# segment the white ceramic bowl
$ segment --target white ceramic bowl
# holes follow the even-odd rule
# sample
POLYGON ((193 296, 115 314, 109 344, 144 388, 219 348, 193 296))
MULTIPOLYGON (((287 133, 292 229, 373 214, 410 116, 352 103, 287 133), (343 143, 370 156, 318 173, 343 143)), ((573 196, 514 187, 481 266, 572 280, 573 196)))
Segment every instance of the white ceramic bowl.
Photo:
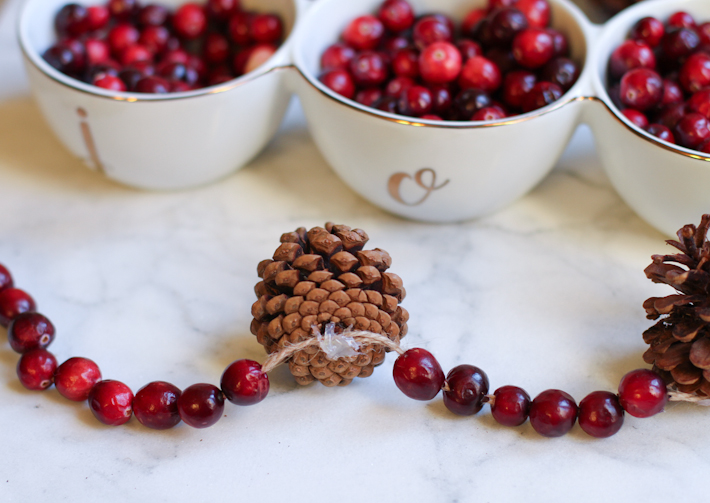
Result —
MULTIPOLYGON (((271 139, 282 119, 290 98, 284 79, 283 68, 290 60, 288 41, 263 65, 251 73, 221 85, 184 93, 161 95, 110 92, 75 80, 54 69, 42 59, 41 54, 54 43, 53 17, 66 0, 28 0, 21 13, 19 23, 19 38, 30 83, 37 102, 51 128, 64 145, 90 167, 121 183, 145 189, 179 189, 204 184, 226 176, 249 162, 271 139)), ((290 34, 298 17, 302 15, 305 2, 294 0, 241 0, 245 8, 278 13, 284 21, 286 32, 290 34)), ((185 0, 163 0, 165 5, 179 5, 185 0)), ((90 0, 74 0, 83 4, 96 3, 90 0)))

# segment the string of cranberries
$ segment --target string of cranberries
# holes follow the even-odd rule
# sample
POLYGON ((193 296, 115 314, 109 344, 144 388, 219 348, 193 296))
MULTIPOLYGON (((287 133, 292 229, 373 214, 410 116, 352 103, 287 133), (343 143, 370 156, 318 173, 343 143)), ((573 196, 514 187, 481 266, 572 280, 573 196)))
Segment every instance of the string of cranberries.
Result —
MULTIPOLYGON (((17 366, 17 374, 21 383, 29 390, 45 390, 53 384, 61 395, 72 401, 87 401, 92 412, 98 420, 107 425, 120 425, 129 421, 132 415, 146 427, 158 430, 172 428, 182 421, 195 428, 204 428, 215 424, 223 414, 225 398, 235 404, 244 406, 258 403, 266 397, 270 386, 268 377, 258 362, 244 359, 238 360, 229 365, 221 377, 221 387, 203 383, 195 384, 182 391, 172 384, 162 381, 150 382, 134 395, 128 386, 116 380, 104 380, 98 367, 90 358, 72 357, 59 366, 56 357, 46 349, 54 339, 55 328, 46 317, 36 312, 35 302, 29 294, 14 287, 13 280, 8 270, 0 263, 0 325, 6 327, 11 348, 22 355, 17 366)), ((432 354, 420 347, 401 352, 394 365, 393 374, 395 384, 408 397, 418 400, 432 400, 443 389, 444 403, 451 412, 460 415, 473 415, 480 411, 485 403, 489 403, 492 415, 500 425, 519 426, 529 418, 533 428, 542 436, 557 437, 566 434, 577 420, 584 431, 593 437, 604 438, 615 434, 622 427, 625 411, 636 417, 649 417, 661 411, 668 399, 666 386, 661 377, 649 370, 641 369, 630 372, 621 379, 618 395, 604 391, 592 392, 577 405, 569 394, 555 389, 543 391, 533 401, 523 389, 513 386, 503 386, 488 396, 489 382, 485 371, 471 365, 458 365, 445 377, 440 365, 432 354)))
POLYGON ((321 56, 321 82, 337 93, 360 104, 390 113, 432 120, 478 121, 495 120, 544 107, 560 98, 576 81, 580 72, 579 65, 569 58, 568 40, 563 33, 550 27, 550 6, 547 0, 489 0, 487 7, 471 10, 458 27, 450 17, 437 13, 416 16, 412 6, 405 0, 386 0, 373 15, 363 15, 351 21, 344 30, 340 41, 328 47, 321 56))
POLYGON ((634 125, 670 143, 676 144, 705 153, 710 153, 710 21, 700 24, 687 12, 679 11, 672 14, 665 23, 654 17, 641 18, 632 28, 627 39, 611 53, 608 68, 608 91, 613 101, 634 125))
POLYGON ((279 16, 271 13, 259 13, 241 9, 240 0, 207 0, 205 4, 185 3, 173 12, 168 7, 158 4, 141 5, 137 0, 110 0, 104 5, 83 6, 75 3, 64 5, 55 16, 57 42, 43 53, 43 57, 52 66, 66 75, 107 90, 146 93, 163 93, 187 91, 222 83, 254 70, 273 55, 283 39, 283 23, 279 16))

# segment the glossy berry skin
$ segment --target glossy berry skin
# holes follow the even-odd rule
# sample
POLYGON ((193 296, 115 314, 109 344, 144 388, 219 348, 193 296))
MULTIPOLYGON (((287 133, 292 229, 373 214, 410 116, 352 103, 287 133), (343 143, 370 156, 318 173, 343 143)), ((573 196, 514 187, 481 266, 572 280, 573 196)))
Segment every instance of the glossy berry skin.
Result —
POLYGON ((673 130, 674 136, 678 144, 693 149, 710 139, 710 123, 706 117, 697 113, 689 113, 680 119, 673 130))
POLYGON ((378 11, 378 18, 388 30, 397 33, 408 29, 414 24, 415 14, 411 5, 405 0, 386 0, 380 7, 378 11))
POLYGON ((525 113, 542 108, 558 100, 563 94, 563 90, 556 84, 549 82, 543 81, 535 84, 531 90, 523 97, 522 104, 522 109, 525 113))
POLYGON ((382 99, 383 95, 382 90, 375 88, 370 88, 358 92, 355 97, 355 101, 365 106, 372 107, 376 107, 376 104, 382 99))
POLYGON ((240 6, 240 0, 208 0, 206 3, 206 9, 208 14, 213 18, 221 22, 228 20, 230 16, 239 10, 240 6))
POLYGON ((645 43, 652 48, 659 45, 665 32, 665 28, 662 22, 656 18, 652 17, 646 17, 641 19, 635 24, 630 33, 630 38, 645 43))
POLYGON ((124 424, 130 420, 132 413, 132 404, 134 396, 129 387, 120 381, 110 380, 104 380, 97 383, 92 389, 88 398, 88 404, 94 416, 102 423, 111 426, 116 426, 124 424))
POLYGON ((86 52, 87 65, 89 66, 101 64, 105 63, 110 57, 110 48, 107 42, 97 39, 90 39, 85 40, 84 44, 86 52))
POLYGON ((696 22, 692 15, 684 11, 678 11, 670 15, 668 19, 667 24, 672 27, 683 27, 693 29, 696 27, 696 22))
POLYGON ((22 290, 15 288, 5 288, 0 291, 0 326, 7 327, 14 318, 23 313, 36 311, 36 305, 34 299, 28 294, 22 290))
POLYGON ((15 317, 8 327, 8 338, 11 348, 18 353, 23 353, 35 349, 44 349, 53 341, 55 333, 55 329, 52 323, 44 316, 38 313, 30 312, 19 314, 15 317))
POLYGON ((281 20, 279 17, 273 14, 264 13, 262 14, 257 14, 252 17, 249 26, 249 35, 251 39, 257 43, 278 43, 281 39, 283 35, 283 28, 281 20))
POLYGON ((522 106, 524 96, 535 86, 537 79, 535 74, 526 70, 519 70, 507 73, 503 81, 503 99, 505 104, 514 108, 518 108, 522 106))
POLYGON ((422 348, 413 348, 398 357, 394 364, 393 375, 395 383, 400 390, 408 397, 417 400, 431 400, 439 393, 445 381, 445 377, 440 365, 432 354, 422 348))
POLYGON ((130 21, 141 11, 137 0, 108 0, 107 6, 111 16, 121 21, 130 21))
POLYGON ((374 16, 370 15, 364 15, 356 18, 350 22, 343 32, 342 37, 345 43, 358 51, 371 50, 375 49, 383 39, 385 32, 384 26, 380 20, 374 16))
POLYGON ((512 47, 513 56, 518 63, 525 68, 530 69, 535 69, 543 66, 554 56, 554 46, 552 36, 545 30, 537 28, 528 28, 518 33, 513 40, 512 47))
POLYGON ((414 80, 406 77, 396 77, 388 82, 385 88, 385 95, 394 97, 399 98, 404 91, 415 85, 414 80))
POLYGON ((201 5, 193 3, 187 3, 180 6, 173 15, 173 26, 178 35, 188 40, 193 40, 199 37, 205 32, 207 25, 207 21, 205 13, 201 5))
POLYGON ((62 73, 71 74, 75 58, 73 52, 67 47, 60 45, 53 45, 44 52, 42 56, 45 61, 51 66, 62 73))
POLYGON ((491 14, 489 30, 490 30, 489 41, 491 45, 502 46, 507 46, 510 44, 517 33, 524 29, 528 28, 528 24, 527 19, 521 11, 514 7, 509 7, 498 10, 491 14))
POLYGON ((120 57, 123 52, 129 47, 136 44, 140 37, 140 32, 133 26, 129 24, 120 24, 112 28, 108 35, 107 40, 112 52, 116 57, 120 57))
POLYGON ((187 424, 195 428, 206 428, 215 424, 220 418, 224 409, 224 395, 220 389, 210 384, 195 384, 185 389, 177 401, 179 414, 182 420, 187 424))
POLYGON ((627 118, 636 126, 642 129, 646 129, 649 124, 648 118, 641 112, 634 109, 623 109, 622 114, 627 118))
POLYGON ((620 98, 622 103, 626 106, 642 111, 647 110, 657 105, 661 100, 663 96, 663 83, 661 78, 655 71, 645 68, 636 68, 626 73, 622 78, 620 84, 620 98))
POLYGON ((89 30, 88 10, 84 6, 73 3, 63 6, 55 16, 55 28, 58 34, 62 37, 70 36, 74 37, 82 35, 89 30))
POLYGON ((326 86, 335 92, 349 99, 354 97, 356 88, 352 78, 349 72, 343 69, 337 69, 333 70, 330 70, 320 75, 319 80, 326 86))
POLYGON ((527 19, 529 26, 533 28, 544 28, 550 23, 551 7, 547 0, 519 0, 513 5, 524 14, 527 19))
POLYGON ((646 369, 639 369, 627 373, 621 380, 619 387, 619 400, 620 404, 626 412, 635 417, 642 418, 650 417, 662 411, 668 399, 667 388, 661 377, 653 371, 646 369))
POLYGON ((462 68, 458 83, 461 89, 479 89, 490 93, 496 90, 500 87, 502 80, 501 72, 497 65, 485 57, 478 56, 470 58, 462 68))
POLYGON ((149 4, 141 8, 137 17, 138 24, 144 27, 155 26, 162 26, 167 23, 169 16, 169 12, 167 8, 161 5, 155 4, 149 4))
POLYGON ((692 112, 699 113, 710 119, 710 88, 704 89, 694 93, 686 103, 687 111, 692 112))
POLYGON ((51 353, 44 349, 34 349, 23 354, 19 361, 16 369, 19 380, 24 387, 30 390, 43 390, 48 388, 52 384, 57 366, 57 360, 51 353))
POLYGON ((588 434, 596 438, 606 438, 611 436, 618 432, 623 425, 624 415, 624 411, 620 404, 617 396, 612 393, 604 391, 596 391, 588 395, 580 402, 579 406, 578 419, 580 427, 588 434))
POLYGON ((431 92, 428 88, 421 86, 414 85, 403 89, 398 102, 398 109, 400 114, 413 117, 420 117, 431 112, 433 107, 433 98, 431 92))
POLYGON ((452 105, 452 116, 453 120, 460 120, 467 121, 479 110, 486 107, 492 106, 493 102, 489 94, 484 91, 477 89, 469 89, 460 92, 455 98, 452 105))
POLYGON ((576 82, 580 74, 580 69, 576 63, 568 58, 558 56, 545 65, 540 73, 541 80, 552 82, 560 86, 565 92, 571 88, 576 82))
POLYGON ((260 369, 263 367, 257 362, 246 359, 242 359, 231 363, 224 372, 221 379, 221 388, 224 395, 229 401, 235 404, 244 406, 253 405, 260 402, 267 396, 270 386, 268 375, 260 369))
POLYGON ((497 422, 504 426, 518 426, 524 423, 528 418, 531 402, 530 396, 523 389, 513 386, 503 386, 495 391, 493 400, 491 403, 491 411, 492 415, 497 422))
POLYGON ((342 43, 337 43, 328 47, 323 53, 320 61, 321 69, 326 70, 343 69, 347 69, 350 62, 355 55, 355 50, 352 48, 342 43))
POLYGON ((480 411, 483 405, 482 401, 484 397, 488 392, 489 384, 488 378, 484 371, 477 367, 470 365, 460 365, 451 370, 446 377, 446 383, 443 398, 445 406, 452 412, 458 415, 473 415, 480 411))
POLYGON ((416 22, 413 29, 412 35, 415 45, 419 50, 423 50, 427 47, 435 42, 443 41, 446 42, 452 42, 453 34, 448 24, 437 17, 433 15, 423 17, 416 22))
POLYGON ((139 390, 135 395, 133 402, 133 414, 140 423, 149 428, 159 430, 169 429, 177 425, 181 420, 178 410, 177 401, 181 394, 180 389, 169 383, 161 381, 156 381, 148 384, 139 390))
POLYGON ((105 27, 109 23, 110 15, 108 8, 102 5, 87 6, 87 19, 88 29, 91 31, 99 30, 105 27))
POLYGON ((6 288, 10 288, 14 285, 12 277, 10 273, 6 267, 0 264, 0 291, 6 288))
POLYGON ((448 42, 435 42, 424 49, 419 56, 418 65, 420 75, 425 82, 432 84, 441 84, 450 82, 456 79, 461 71, 462 65, 462 61, 461 54, 455 46, 448 42))
POLYGON ((149 76, 141 79, 137 82, 135 87, 134 92, 141 93, 164 94, 170 92, 171 87, 169 82, 163 78, 155 76, 149 76))
POLYGON ((679 74, 679 83, 686 92, 690 93, 694 93, 706 87, 710 86, 710 55, 703 52, 697 52, 688 57, 688 58, 681 68, 679 74))
POLYGON ((494 106, 492 107, 486 107, 479 110, 472 116, 471 121, 496 121, 505 118, 506 114, 504 110, 498 106, 494 106))
POLYGON ((661 47, 666 56, 671 60, 678 60, 687 56, 697 49, 700 43, 700 39, 697 33, 692 29, 681 27, 682 28, 674 27, 668 29, 661 40, 661 47))
POLYGON ((649 124, 645 131, 669 143, 674 144, 676 143, 675 139, 670 129, 664 125, 653 123, 655 124, 649 124))
POLYGON ((539 394, 533 401, 530 408, 529 418, 533 429, 541 435, 547 437, 558 437, 567 433, 573 426, 576 421, 578 409, 577 405, 573 398, 568 394, 560 390, 547 390, 539 394))
POLYGON ((388 73, 386 62, 381 54, 373 51, 364 51, 357 54, 350 62, 350 73, 354 81, 358 86, 367 87, 380 85, 387 79, 388 73))
POLYGON ((101 374, 97 365, 90 359, 79 357, 74 357, 66 361, 59 366, 55 373, 55 385, 59 393, 66 398, 73 401, 82 401, 86 400, 95 384, 101 380, 101 374))
POLYGON ((643 42, 635 40, 626 40, 615 49, 612 53, 609 60, 609 74, 612 79, 619 79, 630 70, 637 68, 648 68, 652 70, 656 68, 656 59, 653 51, 651 47, 643 42))

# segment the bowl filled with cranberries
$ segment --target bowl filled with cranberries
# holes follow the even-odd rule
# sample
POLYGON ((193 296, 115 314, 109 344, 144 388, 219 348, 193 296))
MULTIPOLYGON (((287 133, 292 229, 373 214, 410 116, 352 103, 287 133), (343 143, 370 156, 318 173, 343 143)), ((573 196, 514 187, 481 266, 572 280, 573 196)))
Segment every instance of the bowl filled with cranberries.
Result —
POLYGON ((429 221, 457 221, 484 215, 503 207, 530 190, 552 169, 577 124, 590 81, 586 78, 587 42, 594 28, 573 4, 564 0, 366 0, 354 2, 319 0, 304 18, 294 39, 293 59, 304 78, 298 91, 314 140, 333 169, 354 190, 378 206, 405 217, 429 221))
POLYGON ((179 189, 201 185, 224 177, 249 162, 273 136, 289 103, 290 93, 284 83, 284 69, 291 63, 288 39, 304 2, 293 0, 203 0, 203 4, 174 0, 159 0, 163 3, 140 3, 136 0, 109 0, 105 4, 92 0, 28 0, 20 15, 19 38, 33 94, 50 127, 67 148, 89 166, 112 179, 134 187, 163 190, 179 189))

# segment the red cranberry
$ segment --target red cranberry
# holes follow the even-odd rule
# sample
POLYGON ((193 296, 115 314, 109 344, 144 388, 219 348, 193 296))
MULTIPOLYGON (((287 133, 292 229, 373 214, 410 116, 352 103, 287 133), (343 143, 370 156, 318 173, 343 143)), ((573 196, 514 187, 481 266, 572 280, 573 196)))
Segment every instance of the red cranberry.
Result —
POLYGON ((93 85, 97 86, 97 87, 112 91, 124 92, 127 91, 127 87, 123 80, 117 76, 107 75, 103 75, 93 80, 93 85))
POLYGON ((461 39, 456 43, 456 47, 459 51, 461 55, 462 63, 464 63, 469 59, 476 56, 483 56, 483 50, 480 45, 476 42, 472 40, 466 39, 461 39))
POLYGON ((700 42, 699 36, 694 30, 687 28, 681 28, 676 27, 668 29, 662 38, 661 42, 661 46, 665 56, 671 60, 679 60, 689 55, 699 46, 700 42))
POLYGON ((506 117, 506 113, 500 106, 496 106, 489 107, 483 108, 474 113, 473 117, 470 119, 473 121, 496 121, 502 119, 506 117))
POLYGON ((87 63, 90 66, 101 64, 106 62, 110 56, 110 47, 106 41, 93 38, 89 38, 84 43, 86 53, 87 63))
POLYGON ((627 373, 622 379, 619 385, 619 401, 624 410, 631 415, 635 417, 643 418, 652 416, 663 410, 668 398, 666 386, 661 377, 653 371, 645 369, 639 369, 627 373))
POLYGON ((111 29, 107 39, 110 47, 113 54, 120 57, 124 50, 137 43, 140 37, 140 32, 133 26, 129 24, 120 24, 111 29))
POLYGON ((140 11, 140 7, 137 0, 109 0, 107 6, 111 16, 120 21, 131 21, 140 11))
POLYGON ((229 56, 230 52, 229 42, 225 36, 217 33, 210 33, 204 38, 203 56, 206 61, 211 64, 219 64, 225 62, 229 56))
POLYGON ((549 25, 551 8, 547 0, 519 0, 513 5, 526 16, 529 26, 533 28, 543 28, 549 25))
POLYGON ((478 56, 469 59, 463 67, 458 81, 459 85, 462 89, 480 89, 487 92, 492 92, 500 87, 502 80, 501 72, 495 63, 484 57, 478 56))
POLYGON ((394 364, 393 375, 397 387, 407 396, 416 400, 431 400, 438 394, 445 381, 445 376, 438 362, 432 354, 422 348, 413 348, 398 357, 394 364))
POLYGON ((524 96, 535 86, 537 79, 534 73, 524 70, 519 70, 508 73, 505 77, 503 83, 503 99, 506 104, 515 108, 521 108, 524 96))
POLYGON ((571 88, 576 82, 580 74, 580 69, 577 64, 567 58, 561 57, 557 57, 544 66, 540 74, 541 79, 547 81, 552 82, 560 86, 565 92, 571 88))
POLYGON ((710 86, 710 55, 702 52, 698 52, 689 56, 685 63, 681 67, 679 75, 679 83, 686 92, 690 93, 694 93, 706 87, 710 86))
POLYGON ((667 78, 663 79, 663 96, 661 100, 660 106, 663 107, 671 104, 680 103, 684 101, 684 95, 682 90, 680 86, 676 83, 667 78))
POLYGON ((477 367, 470 365, 460 365, 451 370, 446 377, 446 382, 445 386, 449 389, 443 393, 444 405, 452 412, 459 415, 473 415, 480 411, 483 405, 482 401, 484 397, 488 392, 489 384, 487 376, 484 371, 477 367))
POLYGON ((382 44, 382 50, 391 57, 392 57, 399 51, 410 47, 410 43, 409 39, 403 36, 399 35, 386 38, 382 44))
POLYGON ((182 420, 187 424, 195 428, 206 428, 215 424, 220 418, 224 409, 224 395, 220 389, 210 384, 194 384, 183 391, 177 402, 179 414, 182 420))
POLYGON ((219 21, 224 21, 228 20, 230 16, 238 11, 240 7, 240 0, 208 0, 206 3, 206 11, 211 17, 219 21))
POLYGON ((705 22, 697 27, 697 32, 699 36, 701 46, 707 51, 707 47, 710 46, 710 22, 705 22))
POLYGON ((365 15, 357 18, 350 22, 342 34, 343 40, 350 46, 359 51, 370 50, 375 49, 383 39, 385 31, 384 26, 379 19, 371 15, 365 15))
POLYGON ((228 65, 223 64, 212 68, 206 78, 207 84, 208 86, 212 86, 221 84, 232 80, 235 76, 232 72, 228 65))
POLYGON ((648 118, 643 113, 639 111, 634 109, 629 108, 622 110, 622 114, 632 122, 636 126, 644 130, 649 124, 648 118))
POLYGON ((423 17, 416 22, 414 26, 412 35, 414 43, 419 50, 422 50, 435 42, 443 41, 446 42, 452 42, 453 38, 453 34, 446 22, 433 15, 423 17))
POLYGON ((242 46, 246 46, 252 43, 250 36, 250 27, 252 14, 245 12, 237 12, 230 17, 228 25, 228 33, 233 42, 242 46))
POLYGON ((560 57, 567 57, 569 54, 569 47, 567 39, 563 33, 555 29, 551 28, 546 28, 547 33, 552 37, 553 43, 553 58, 560 57))
POLYGON ((148 76, 140 79, 135 86, 134 92, 141 93, 164 94, 170 92, 170 83, 166 79, 155 76, 148 76))
POLYGON ((675 139, 670 129, 664 125, 658 124, 650 124, 646 129, 648 133, 654 135, 660 139, 672 144, 676 144, 675 139))
POLYGON ((392 68, 394 73, 398 76, 411 78, 413 79, 418 77, 420 72, 419 63, 419 53, 413 49, 403 49, 397 52, 396 52, 392 60, 392 68))
POLYGON ((428 83, 439 84, 450 82, 456 79, 461 71, 462 65, 461 55, 456 47, 447 42, 436 42, 426 47, 421 53, 419 57, 419 69, 422 79, 428 83))
POLYGON ((645 68, 637 68, 627 72, 622 78, 620 84, 620 94, 621 102, 626 106, 642 111, 647 110, 659 104, 663 96, 663 83, 661 78, 655 71, 645 68))
POLYGON ((180 6, 176 11, 172 20, 174 28, 178 35, 187 40, 193 40, 198 38, 206 31, 207 21, 204 11, 200 5, 193 3, 187 3, 180 6))
POLYGON ((606 438, 611 436, 618 432, 623 424, 624 416, 624 412, 616 395, 612 393, 604 391, 596 391, 586 396, 579 404, 579 424, 583 431, 596 438, 606 438))
POLYGON ((278 43, 281 39, 283 35, 283 28, 281 20, 279 17, 273 14, 257 14, 252 17, 249 28, 250 38, 258 43, 278 43))
POLYGON ((380 53, 369 51, 364 51, 356 55, 350 62, 350 72, 356 85, 364 87, 377 86, 381 84, 387 79, 388 73, 387 66, 383 57, 380 53))
POLYGON ((609 71, 611 79, 619 79, 630 70, 636 68, 648 68, 652 70, 656 68, 656 60, 652 48, 645 43, 634 40, 626 40, 613 51, 610 57, 609 64, 609 71))
POLYGON ((687 109, 689 112, 700 113, 710 120, 710 88, 707 88, 694 93, 688 100, 686 104, 687 109))
POLYGON ((562 96, 563 90, 556 84, 549 82, 543 81, 535 84, 531 90, 523 97, 522 104, 522 110, 526 113, 546 106, 556 101, 562 96))
POLYGON ((700 146, 696 147, 698 151, 702 153, 709 154, 710 154, 710 140, 703 142, 700 146))
POLYGON ((162 5, 156 4, 150 4, 141 8, 137 17, 138 24, 144 27, 157 26, 162 26, 167 23, 169 16, 169 12, 167 8, 162 5))
POLYGON ((132 403, 134 396, 130 388, 121 382, 113 380, 104 380, 97 383, 90 392, 88 399, 89 406, 94 416, 101 422, 107 425, 116 426, 124 424, 130 420, 132 413, 132 403))
POLYGON ((323 53, 320 62, 322 70, 344 69, 348 68, 350 60, 355 56, 355 51, 350 47, 342 43, 337 43, 328 47, 323 53))
POLYGON ((262 369, 261 365, 255 361, 244 359, 233 362, 224 372, 221 379, 221 389, 227 399, 233 403, 244 406, 253 405, 260 402, 267 396, 270 386, 268 376, 262 369))
POLYGON ((120 62, 125 66, 129 66, 138 63, 151 63, 153 58, 152 53, 146 48, 138 44, 136 44, 126 48, 122 53, 120 57, 120 62))
POLYGON ((133 413, 138 421, 145 426, 152 429, 161 430, 169 429, 177 425, 181 420, 179 415, 177 402, 182 392, 177 387, 169 383, 161 381, 156 381, 148 384, 139 390, 135 395, 133 402, 133 413))
POLYGON ((144 28, 139 37, 139 44, 145 47, 154 54, 160 54, 166 49, 170 35, 169 30, 163 26, 149 26, 144 28))
POLYGON ((518 426, 522 424, 527 420, 530 408, 531 401, 529 395, 523 389, 513 386, 503 386, 495 391, 493 400, 491 403, 491 411, 492 415, 497 422, 504 426, 518 426))
POLYGON ((158 72, 159 76, 169 81, 181 81, 186 83, 191 86, 196 84, 199 78, 198 73, 187 65, 180 63, 167 63, 158 67, 158 72))
POLYGON ((421 119, 436 121, 441 121, 443 120, 440 116, 432 114, 426 114, 421 117, 421 119))
POLYGON ((662 22, 656 18, 652 17, 646 17, 639 20, 632 29, 630 34, 630 38, 645 43, 652 48, 659 45, 665 32, 665 28, 662 22))
POLYGON ((10 345, 15 352, 22 353, 38 348, 43 349, 50 345, 54 338, 55 332, 53 324, 44 316, 38 313, 26 312, 16 316, 8 326, 8 337, 10 345))
POLYGON ((432 94, 432 111, 436 114, 442 115, 448 112, 451 107, 453 101, 450 87, 445 84, 440 85, 433 85, 429 87, 432 94))
POLYGON ((515 4, 517 0, 488 0, 488 11, 493 12, 503 8, 509 7, 515 4))
POLYGON ((464 36, 470 36, 474 33, 477 26, 481 21, 485 19, 488 13, 485 9, 474 9, 467 14, 464 19, 462 23, 461 30, 464 36))
POLYGON ((125 85, 128 92, 134 92, 138 82, 145 77, 142 71, 134 68, 128 68, 120 72, 118 76, 125 85))
POLYGON ((57 360, 51 353, 44 349, 39 348, 28 351, 23 354, 18 363, 16 371, 21 384, 26 388, 30 390, 43 390, 48 388, 52 384, 57 366, 57 360))
POLYGON ((108 8, 102 5, 94 5, 86 7, 87 15, 87 23, 89 31, 94 31, 102 29, 108 25, 110 18, 110 14, 108 8))
POLYGON ((472 116, 480 109, 493 105, 490 95, 484 91, 479 89, 468 89, 460 92, 454 100, 451 116, 453 120, 458 120, 469 121, 472 116))
POLYGON ((405 0, 386 0, 379 9, 378 14, 378 18, 388 30, 397 33, 408 29, 413 25, 415 17, 414 11, 411 5, 405 0))
POLYGON ((165 53, 161 59, 161 63, 168 63, 166 62, 175 63, 180 63, 187 64, 190 58, 188 53, 182 49, 174 49, 176 50, 171 50, 165 53))
POLYGON ((521 11, 514 7, 507 7, 494 12, 490 20, 490 43, 502 46, 508 46, 516 35, 522 30, 528 27, 528 22, 526 17, 521 11))
POLYGON ((513 40, 512 49, 513 55, 516 61, 522 66, 529 69, 533 69, 538 68, 546 64, 552 57, 554 53, 553 39, 548 32, 542 29, 536 28, 528 28, 518 33, 513 40))
POLYGON ((365 89, 358 92, 355 97, 355 101, 365 106, 370 107, 375 107, 376 105, 383 96, 383 94, 381 90, 377 88, 368 88, 370 89, 365 89))
POLYGON ((693 149, 698 146, 710 138, 710 125, 707 118, 703 115, 696 113, 689 113, 680 119, 673 130, 674 136, 679 145, 693 149))
POLYGON ((696 27, 696 22, 692 15, 683 11, 679 11, 674 13, 669 17, 667 22, 668 26, 673 27, 681 27, 693 29, 696 27))
POLYGON ((400 95, 398 107, 400 114, 408 116, 417 117, 428 114, 432 110, 433 104, 433 100, 432 95, 428 88, 414 85, 404 89, 400 95))
POLYGON ((78 357, 74 357, 67 360, 58 367, 55 373, 55 385, 59 393, 66 398, 73 401, 83 401, 88 398, 91 390, 97 382, 101 381, 101 373, 97 365, 90 359, 78 357))
POLYGON ((686 113, 686 106, 684 102, 674 104, 663 107, 655 118, 655 122, 659 123, 671 129, 675 128, 675 127, 680 120, 686 113))
POLYGON ((541 435, 547 437, 558 437, 567 433, 573 426, 576 421, 578 409, 577 405, 573 398, 568 394, 560 390, 553 389, 544 391, 537 396, 533 401, 530 408, 529 416, 532 427, 541 435))
POLYGON ((403 91, 407 90, 415 84, 414 80, 407 77, 398 77, 389 81, 385 89, 385 95, 390 96, 396 97, 400 97, 403 91))
POLYGON ((34 299, 28 294, 22 290, 15 288, 5 288, 0 291, 0 326, 6 327, 19 315, 23 313, 35 311, 36 307, 34 299))
POLYGON ((86 81, 92 83, 97 79, 101 78, 107 75, 118 76, 121 71, 121 65, 116 62, 112 60, 108 60, 101 64, 95 65, 90 68, 87 73, 86 81))
POLYGON ((339 94, 347 98, 352 99, 356 90, 355 85, 351 76, 346 70, 340 69, 326 71, 320 75, 319 80, 327 87, 339 94))
POLYGON ((59 37, 65 37, 67 36, 74 37, 82 35, 90 29, 87 8, 76 3, 64 5, 55 16, 54 25, 59 37))
POLYGON ((7 288, 12 288, 14 283, 11 275, 7 268, 0 263, 0 290, 7 288))

